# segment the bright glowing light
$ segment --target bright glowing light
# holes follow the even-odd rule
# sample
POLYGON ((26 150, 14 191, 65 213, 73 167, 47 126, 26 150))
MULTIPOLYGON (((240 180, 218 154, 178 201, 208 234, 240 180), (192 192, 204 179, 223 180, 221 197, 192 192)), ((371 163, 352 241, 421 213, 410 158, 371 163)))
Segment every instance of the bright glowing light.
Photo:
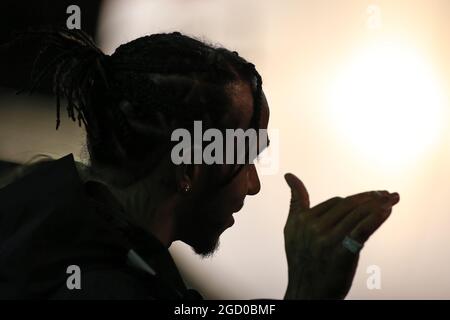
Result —
POLYGON ((414 50, 405 46, 389 43, 377 43, 358 54, 344 69, 333 85, 331 92, 329 105, 331 109, 332 120, 338 127, 351 147, 359 149, 363 154, 371 159, 390 166, 405 165, 425 152, 437 139, 441 130, 443 117, 443 100, 437 79, 430 65, 426 63, 425 59, 414 50))

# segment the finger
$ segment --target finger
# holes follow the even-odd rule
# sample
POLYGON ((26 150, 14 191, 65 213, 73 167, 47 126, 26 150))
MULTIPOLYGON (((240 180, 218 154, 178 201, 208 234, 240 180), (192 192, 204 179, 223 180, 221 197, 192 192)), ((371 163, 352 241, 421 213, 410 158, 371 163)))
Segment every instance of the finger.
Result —
POLYGON ((351 231, 349 237, 363 244, 367 241, 372 234, 385 222, 390 215, 392 211, 391 209, 375 212, 366 216, 363 220, 359 222, 355 228, 351 231))
POLYGON ((381 215, 388 214, 385 212, 391 211, 392 208, 399 200, 398 196, 387 197, 382 203, 379 199, 373 199, 359 206, 352 211, 343 218, 343 220, 338 223, 331 232, 331 236, 337 239, 342 239, 358 226, 359 223, 370 215, 381 215))
POLYGON ((284 177, 291 191, 290 213, 298 210, 301 211, 307 210, 310 206, 309 195, 306 188, 300 179, 293 174, 287 173, 284 177))
POLYGON ((310 213, 313 215, 318 216, 329 210, 330 210, 344 200, 344 198, 340 197, 333 197, 317 205, 310 209, 310 213))
POLYGON ((375 200, 382 201, 383 198, 388 196, 390 194, 386 191, 371 191, 357 194, 347 197, 338 205, 321 216, 318 223, 323 230, 327 230, 333 227, 347 215, 359 206, 371 200, 375 200))

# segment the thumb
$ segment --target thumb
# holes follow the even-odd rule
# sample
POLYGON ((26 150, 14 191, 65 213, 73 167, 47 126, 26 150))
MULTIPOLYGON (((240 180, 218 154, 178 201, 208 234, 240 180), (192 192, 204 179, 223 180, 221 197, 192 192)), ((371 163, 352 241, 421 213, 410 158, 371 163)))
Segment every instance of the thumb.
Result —
POLYGON ((298 177, 291 173, 286 173, 284 177, 291 191, 290 213, 293 209, 302 211, 310 208, 309 194, 307 190, 302 181, 298 177))

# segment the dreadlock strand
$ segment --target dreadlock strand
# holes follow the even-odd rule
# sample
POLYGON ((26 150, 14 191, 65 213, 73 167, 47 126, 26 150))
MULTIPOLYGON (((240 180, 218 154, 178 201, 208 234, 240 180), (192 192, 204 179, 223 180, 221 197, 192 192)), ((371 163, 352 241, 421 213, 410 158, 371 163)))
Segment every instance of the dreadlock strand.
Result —
POLYGON ((56 110, 57 114, 56 125, 56 130, 58 130, 61 121, 60 120, 60 99, 59 88, 57 88, 56 91, 56 110))
MULTIPOLYGON (((45 77, 52 71, 53 67, 57 67, 66 57, 69 53, 68 52, 64 52, 59 55, 55 58, 43 68, 41 72, 37 75, 35 79, 32 80, 31 87, 28 91, 30 95, 34 92, 41 83, 44 78, 45 77)), ((22 89, 19 93, 24 91, 22 89)))

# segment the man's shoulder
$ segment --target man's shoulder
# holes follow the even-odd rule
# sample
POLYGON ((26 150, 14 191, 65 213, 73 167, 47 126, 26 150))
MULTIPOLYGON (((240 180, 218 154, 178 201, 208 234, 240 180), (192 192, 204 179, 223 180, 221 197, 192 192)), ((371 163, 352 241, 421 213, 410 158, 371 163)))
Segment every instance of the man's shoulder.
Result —
POLYGON ((102 266, 100 267, 94 267, 87 270, 81 270, 79 277, 80 285, 70 289, 68 283, 65 283, 56 290, 49 298, 55 300, 132 300, 155 299, 154 292, 159 289, 152 286, 155 282, 150 275, 146 275, 138 270, 131 267, 124 267, 102 266))
POLYGON ((178 292, 170 285, 162 280, 158 277, 128 265, 127 267, 95 267, 81 273, 81 280, 79 288, 69 289, 66 283, 48 297, 52 300, 176 300, 180 299, 191 300, 203 300, 202 294, 193 289, 188 289, 183 292, 178 292))

